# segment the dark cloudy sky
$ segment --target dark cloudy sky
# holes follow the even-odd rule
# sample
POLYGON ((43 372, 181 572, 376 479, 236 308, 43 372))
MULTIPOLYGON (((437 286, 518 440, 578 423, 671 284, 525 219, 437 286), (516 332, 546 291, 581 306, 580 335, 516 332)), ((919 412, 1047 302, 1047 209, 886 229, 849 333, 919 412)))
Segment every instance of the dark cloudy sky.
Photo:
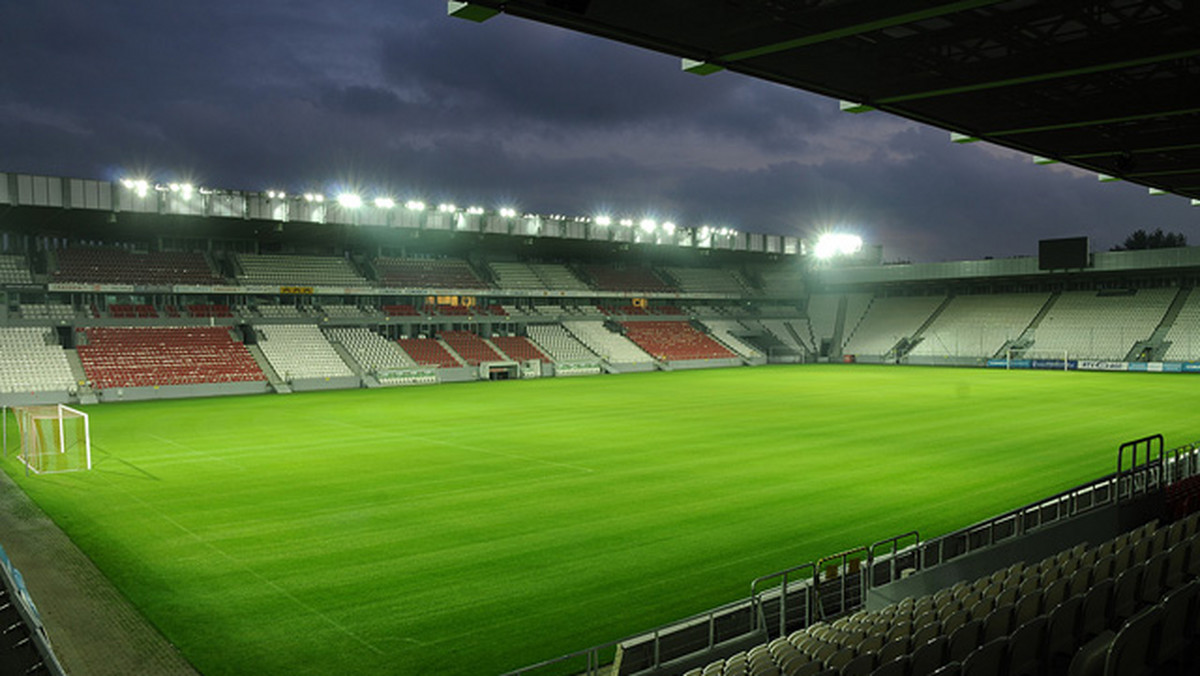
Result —
POLYGON ((1178 197, 1149 197, 1141 186, 1098 183, 1093 174, 1031 165, 1030 158, 989 146, 951 144, 947 133, 882 114, 839 114, 838 102, 726 72, 702 78, 679 72, 679 59, 501 15, 481 25, 448 18, 443 0, 208 0, 197 2, 150 0, 16 0, 0 4, 0 171, 114 179, 130 173, 232 189, 336 190, 349 185, 365 193, 497 207, 507 203, 529 212, 589 215, 599 212, 802 236, 832 225, 848 226, 883 248, 885 258, 923 261, 1035 253, 1039 237, 1089 235, 1095 250, 1105 250, 1134 229, 1159 227, 1192 235, 1200 212, 1178 197))

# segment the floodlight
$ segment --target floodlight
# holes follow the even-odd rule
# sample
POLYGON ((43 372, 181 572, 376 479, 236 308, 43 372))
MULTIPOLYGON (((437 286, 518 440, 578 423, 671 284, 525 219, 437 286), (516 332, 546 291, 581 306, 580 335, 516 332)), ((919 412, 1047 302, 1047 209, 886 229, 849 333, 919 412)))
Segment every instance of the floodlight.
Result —
POLYGON ((457 211, 457 207, 452 203, 443 203, 438 205, 438 211, 444 213, 452 213, 457 211))
POLYGON ((619 220, 619 224, 622 226, 629 227, 633 227, 633 220, 628 218, 619 220))
POLYGON ((342 193, 337 196, 337 201, 340 206, 347 209, 356 209, 362 206, 362 197, 353 193, 342 193))
POLYGON ((859 252, 862 248, 862 241, 859 236, 843 233, 825 233, 820 236, 814 248, 814 255, 819 259, 829 259, 838 255, 852 255, 859 252))
POLYGON ((386 197, 378 197, 374 199, 374 203, 375 207, 383 209, 390 209, 395 207, 395 202, 393 199, 386 197))
MULTIPOLYGON (((287 195, 284 191, 277 191, 271 190, 267 193, 268 199, 286 199, 287 195)), ((311 200, 311 195, 305 195, 305 199, 311 200)))
POLYGON ((499 215, 504 218, 512 218, 516 216, 516 209, 509 207, 506 207, 499 209, 499 215))
POLYGON ((673 235, 676 229, 676 225, 672 222, 668 221, 662 224, 663 230, 669 235, 673 235))
POLYGON ((190 199, 192 196, 194 190, 194 186, 189 183, 181 184, 179 188, 181 193, 185 200, 190 199))
POLYGON ((612 224, 612 218, 606 215, 602 215, 595 217, 595 223, 600 226, 608 226, 612 224))
POLYGON ((481 215, 486 211, 482 207, 476 206, 472 206, 467 208, 467 213, 473 215, 481 215))
POLYGON ((134 179, 126 178, 121 180, 122 185, 126 188, 135 192, 136 195, 140 198, 144 198, 148 192, 150 187, 149 182, 144 179, 134 179))
POLYGON ((657 224, 655 220, 649 218, 645 218, 640 222, 640 226, 643 231, 648 234, 653 232, 656 228, 657 224))
POLYGON ((405 207, 412 211, 423 211, 426 209, 426 205, 423 201, 417 200, 410 200, 405 203, 405 207))

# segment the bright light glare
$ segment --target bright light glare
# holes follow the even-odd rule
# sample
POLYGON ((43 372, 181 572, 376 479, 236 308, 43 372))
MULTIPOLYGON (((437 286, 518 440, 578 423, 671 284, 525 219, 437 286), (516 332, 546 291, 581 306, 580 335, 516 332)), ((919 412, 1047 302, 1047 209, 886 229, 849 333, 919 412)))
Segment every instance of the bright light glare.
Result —
POLYGON ((814 255, 819 259, 828 259, 838 255, 852 255, 858 253, 862 248, 862 240, 859 236, 843 233, 825 233, 820 236, 814 248, 814 255))
POLYGON ((482 215, 484 212, 484 208, 477 206, 471 206, 467 208, 467 213, 473 215, 482 215))
POLYGON ((410 200, 405 203, 405 207, 410 210, 415 211, 423 211, 426 209, 426 205, 423 201, 417 200, 410 200))
POLYGON ((457 209, 456 205, 452 203, 443 203, 438 205, 438 211, 444 213, 452 213, 458 210, 457 209))
POLYGON ((663 230, 669 235, 673 235, 676 229, 676 225, 672 222, 668 221, 662 224, 663 230))
POLYGON ((341 207, 349 209, 356 209, 361 207, 363 202, 361 196, 351 193, 340 193, 337 198, 337 202, 341 207))
POLYGON ((135 192, 139 198, 145 198, 150 188, 150 185, 148 181, 144 179, 132 179, 126 178, 121 181, 123 186, 135 192))
POLYGON ((378 197, 374 199, 374 203, 375 207, 383 209, 390 209, 395 207, 395 202, 393 199, 386 197, 378 197))
POLYGON ((643 231, 648 234, 653 233, 657 226, 657 224, 655 220, 648 218, 641 220, 640 226, 643 231))
POLYGON ((516 209, 509 207, 504 207, 499 210, 499 215, 504 218, 512 218, 516 216, 516 209))
POLYGON ((608 226, 612 224, 612 217, 605 215, 600 215, 595 218, 596 225, 601 226, 608 226))

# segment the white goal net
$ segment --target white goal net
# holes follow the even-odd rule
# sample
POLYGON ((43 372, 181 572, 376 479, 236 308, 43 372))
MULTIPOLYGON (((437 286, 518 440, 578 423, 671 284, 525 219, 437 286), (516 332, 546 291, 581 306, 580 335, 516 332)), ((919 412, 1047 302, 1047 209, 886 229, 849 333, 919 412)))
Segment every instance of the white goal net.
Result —
MULTIPOLYGON (((20 443, 17 457, 26 467, 28 471, 41 474, 88 470, 92 468, 89 421, 86 413, 61 404, 51 405, 12 407, 20 443)), ((4 442, 6 456, 8 452, 8 436, 6 432, 4 442)))

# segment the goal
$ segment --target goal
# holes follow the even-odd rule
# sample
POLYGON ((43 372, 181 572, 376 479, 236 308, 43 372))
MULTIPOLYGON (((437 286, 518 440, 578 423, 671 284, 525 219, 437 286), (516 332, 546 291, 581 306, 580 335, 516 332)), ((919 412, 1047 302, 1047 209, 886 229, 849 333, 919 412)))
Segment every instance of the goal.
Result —
MULTIPOLYGON (((20 448, 17 457, 26 467, 27 472, 43 474, 90 470, 92 466, 89 421, 87 413, 61 404, 49 405, 13 407, 20 444, 20 448)), ((5 429, 4 442, 4 453, 8 454, 8 435, 5 429)))

